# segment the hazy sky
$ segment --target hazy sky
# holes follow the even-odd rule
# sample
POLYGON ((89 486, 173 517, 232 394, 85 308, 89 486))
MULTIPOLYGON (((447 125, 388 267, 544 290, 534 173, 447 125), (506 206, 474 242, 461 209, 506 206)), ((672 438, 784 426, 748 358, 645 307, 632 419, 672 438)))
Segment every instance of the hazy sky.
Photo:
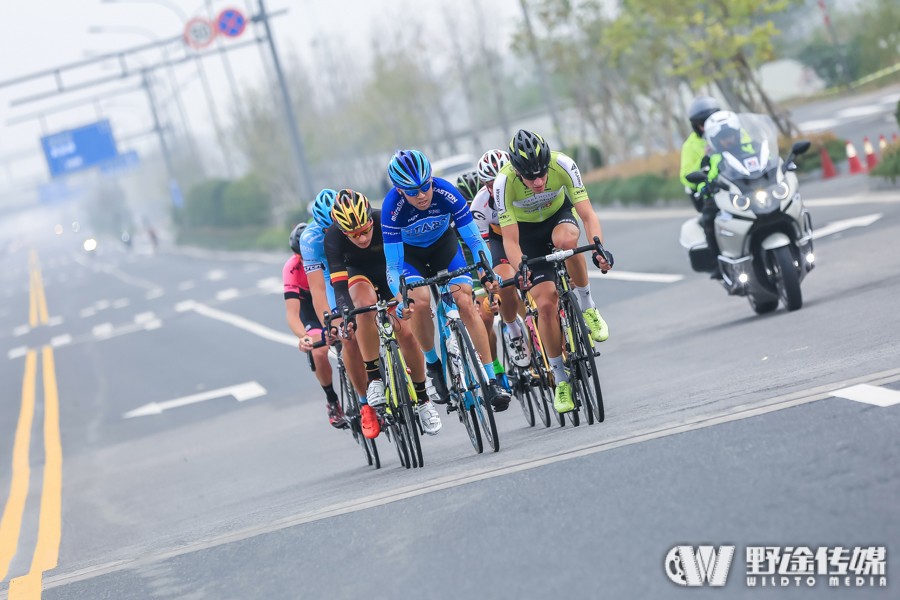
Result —
MULTIPOLYGON (((257 0, 66 0, 29 0, 15 3, 15 9, 5 11, 6 26, 0 40, 0 83, 37 71, 83 60, 93 55, 129 48, 152 41, 150 36, 166 38, 181 34, 185 25, 177 12, 192 16, 204 16, 209 3, 215 13, 232 6, 247 14, 249 5, 256 12, 257 0), (89 33, 91 27, 141 29, 145 32, 89 33)), ((307 61, 311 59, 314 38, 324 35, 360 57, 360 65, 364 65, 371 36, 406 14, 416 14, 427 24, 420 34, 435 40, 436 47, 447 47, 449 31, 442 20, 446 5, 453 6, 456 12, 472 14, 472 1, 480 1, 492 36, 507 37, 520 16, 519 0, 266 0, 269 13, 288 8, 288 14, 272 19, 273 32, 283 61, 292 52, 307 61)), ((38 118, 11 125, 8 121, 85 99, 104 96, 104 92, 133 87, 140 82, 135 78, 10 108, 11 101, 53 89, 53 77, 0 89, 0 163, 6 163, 0 174, 0 188, 8 187, 10 180, 19 182, 47 176, 39 141, 44 126, 47 133, 66 129, 109 117, 117 137, 122 138, 149 130, 152 125, 146 97, 141 92, 119 95, 46 116, 43 123, 38 118)), ((175 71, 193 128, 203 143, 214 143, 208 107, 195 67, 191 63, 178 66, 175 71)), ((258 86, 264 77, 260 52, 255 46, 228 53, 232 67, 240 80, 239 86, 258 86)), ((221 118, 227 124, 231 104, 230 93, 221 59, 217 55, 203 59, 221 118)), ((99 65, 68 75, 67 84, 117 73, 111 65, 99 65)), ((133 140, 120 146, 150 153, 157 147, 153 136, 133 140)), ((238 41, 251 40, 249 28, 238 41)), ((145 54, 142 60, 153 61, 153 55, 145 54)), ((159 78, 167 78, 165 71, 157 71, 159 78)))

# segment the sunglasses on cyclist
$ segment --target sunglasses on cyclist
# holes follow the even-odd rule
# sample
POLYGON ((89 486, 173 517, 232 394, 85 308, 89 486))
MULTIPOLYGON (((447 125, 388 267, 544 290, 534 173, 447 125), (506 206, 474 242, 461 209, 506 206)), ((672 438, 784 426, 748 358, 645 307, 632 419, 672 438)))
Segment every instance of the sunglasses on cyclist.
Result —
POLYGON ((533 181, 537 179, 546 177, 548 173, 547 168, 537 173, 529 174, 520 174, 521 178, 529 181, 533 181))
POLYGON ((345 232, 346 236, 353 239, 357 239, 365 235, 369 234, 372 230, 374 226, 374 222, 370 221, 368 225, 364 226, 364 227, 353 232, 345 232))
POLYGON ((416 197, 420 193, 427 193, 431 188, 432 184, 432 180, 430 179, 421 186, 417 188, 406 189, 402 189, 403 194, 409 197, 416 197))

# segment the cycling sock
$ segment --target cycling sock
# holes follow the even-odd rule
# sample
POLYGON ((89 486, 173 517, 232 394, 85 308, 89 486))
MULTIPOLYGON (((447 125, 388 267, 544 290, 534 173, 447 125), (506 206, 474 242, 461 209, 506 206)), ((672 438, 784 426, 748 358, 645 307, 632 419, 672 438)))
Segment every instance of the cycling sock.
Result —
POLYGON ((427 402, 429 399, 427 394, 425 381, 419 382, 413 382, 414 391, 415 391, 418 403, 427 402))
POLYGON ((505 369, 499 359, 498 359, 494 361, 493 362, 493 368, 495 375, 505 374, 505 369))
POLYGON ((359 401, 361 405, 368 405, 368 402, 366 396, 363 394, 359 394, 359 401))
POLYGON ((326 394, 326 398, 329 403, 337 403, 339 399, 334 389, 332 384, 322 386, 322 388, 326 394))
POLYGON ((592 308, 596 308, 590 293, 590 286, 580 287, 575 286, 575 289, 577 293, 579 298, 579 302, 582 310, 586 310, 592 308))
POLYGON ((569 377, 565 370, 564 365, 563 356, 553 358, 549 358, 549 362, 554 375, 555 380, 557 384, 569 381, 569 377))
POLYGON ((374 380, 381 380, 382 378, 379 366, 379 358, 371 361, 364 361, 366 371, 367 375, 367 382, 370 383, 374 380))
POLYGON ((496 379, 496 374, 495 374, 493 362, 489 363, 483 364, 488 379, 492 381, 496 379))
POLYGON ((427 362, 431 364, 438 363, 440 359, 434 347, 429 350, 424 352, 425 357, 427 362))
POLYGON ((511 339, 519 337, 523 335, 518 319, 514 319, 514 322, 504 322, 506 328, 507 336, 511 339))

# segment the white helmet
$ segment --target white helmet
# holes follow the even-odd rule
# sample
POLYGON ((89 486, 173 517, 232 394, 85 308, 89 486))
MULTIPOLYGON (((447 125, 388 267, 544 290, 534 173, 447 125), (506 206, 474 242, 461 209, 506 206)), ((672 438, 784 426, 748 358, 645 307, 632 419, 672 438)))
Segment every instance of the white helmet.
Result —
POLYGON ((733 111, 718 111, 709 116, 705 122, 704 127, 704 136, 710 143, 714 147, 718 149, 729 148, 739 142, 741 126, 738 116, 733 111))
POLYGON ((496 177, 499 171, 510 159, 509 154, 503 150, 493 149, 483 154, 477 164, 477 172, 480 179, 483 184, 493 181, 496 177))

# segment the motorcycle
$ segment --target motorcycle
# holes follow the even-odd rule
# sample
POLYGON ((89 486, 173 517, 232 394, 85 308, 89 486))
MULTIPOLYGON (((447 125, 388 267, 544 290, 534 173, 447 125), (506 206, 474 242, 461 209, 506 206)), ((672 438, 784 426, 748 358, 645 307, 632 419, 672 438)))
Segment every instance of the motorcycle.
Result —
MULTIPOLYGON (((815 266, 812 219, 802 202, 793 159, 809 150, 810 141, 795 141, 787 158, 782 161, 778 152, 776 127, 768 116, 755 114, 738 114, 740 129, 738 138, 725 145, 719 131, 705 131, 709 157, 718 157, 718 175, 706 185, 718 210, 712 228, 721 253, 714 257, 700 223, 696 217, 683 223, 679 242, 688 252, 693 270, 707 273, 718 266, 722 284, 729 295, 746 296, 755 313, 762 314, 776 310, 780 301, 788 311, 800 310, 803 302, 800 283, 815 266)), ((707 173, 698 171, 686 177, 693 184, 707 182, 707 173)))

